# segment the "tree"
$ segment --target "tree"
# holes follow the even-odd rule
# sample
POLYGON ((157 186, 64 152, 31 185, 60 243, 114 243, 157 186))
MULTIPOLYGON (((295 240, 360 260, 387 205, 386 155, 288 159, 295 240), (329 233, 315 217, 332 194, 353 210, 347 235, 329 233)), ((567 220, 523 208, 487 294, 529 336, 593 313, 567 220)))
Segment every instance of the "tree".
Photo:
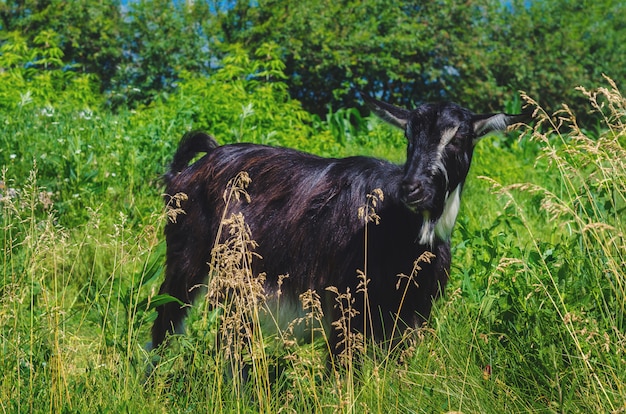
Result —
POLYGON ((562 102, 570 102, 584 114, 584 103, 574 88, 580 85, 592 88, 605 73, 619 84, 626 81, 626 4, 609 0, 572 2, 568 0, 534 1, 469 0, 464 2, 449 0, 388 2, 384 0, 248 0, 208 1, 136 0, 122 4, 121 0, 78 0, 71 2, 59 0, 8 0, 0 3, 0 31, 5 34, 18 31, 31 49, 35 46, 35 38, 45 30, 58 34, 58 48, 62 51, 69 70, 96 74, 113 105, 146 103, 158 97, 166 97, 177 88, 183 72, 210 76, 223 65, 222 59, 236 43, 242 45, 252 55, 269 41, 280 46, 279 58, 284 62, 290 96, 301 101, 305 110, 322 116, 341 107, 355 107, 358 89, 403 106, 411 106, 419 101, 454 100, 478 112, 501 110, 519 89, 526 91, 545 107, 556 110, 562 102))
POLYGON ((219 28, 224 43, 241 42, 253 50, 263 40, 270 39, 282 46, 292 96, 300 100, 309 111, 320 114, 325 113, 327 104, 331 103, 335 106, 353 106, 357 88, 400 104, 409 105, 415 101, 434 100, 454 97, 453 87, 458 81, 467 59, 478 60, 475 38, 484 37, 485 29, 479 24, 486 13, 494 7, 490 1, 469 2, 461 5, 451 1, 390 3, 383 0, 344 0, 278 1, 267 0, 252 4, 246 1, 237 1, 233 7, 218 13, 219 28))
POLYGON ((69 65, 67 69, 96 75, 101 81, 102 92, 107 92, 113 105, 151 101, 156 96, 169 93, 176 88, 176 81, 181 70, 202 71, 209 65, 208 41, 200 23, 208 18, 209 8, 206 2, 174 2, 167 0, 142 0, 123 3, 119 0, 103 0, 96 2, 89 0, 77 0, 70 2, 62 0, 11 0, 0 3, 0 30, 4 33, 18 32, 25 38, 27 47, 35 47, 35 39, 44 31, 57 33, 57 46, 63 53, 64 61, 69 65))
POLYGON ((209 18, 209 8, 205 2, 173 2, 169 0, 141 0, 131 3, 125 15, 123 57, 111 85, 113 103, 148 102, 158 96, 165 96, 175 90, 181 73, 185 71, 206 74, 210 71, 211 59, 209 41, 201 23, 209 18))
POLYGON ((67 70, 68 65, 64 58, 63 52, 59 46, 59 35, 50 30, 42 30, 32 41, 30 48, 28 42, 20 32, 15 31, 2 34, 3 41, 0 47, 0 108, 9 109, 22 108, 32 104, 38 109, 52 105, 64 104, 82 109, 95 107, 101 103, 101 95, 98 89, 98 79, 93 75, 67 70))
POLYGON ((305 108, 313 113, 324 114, 329 103, 332 107, 353 106, 358 88, 405 106, 420 101, 448 99, 458 101, 478 111, 500 110, 506 102, 512 100, 517 90, 527 91, 547 107, 556 108, 564 101, 577 102, 576 86, 583 85, 593 87, 604 72, 621 83, 626 79, 626 5, 612 0, 572 2, 568 0, 546 2, 519 0, 504 2, 497 0, 472 0, 464 2, 445 0, 389 3, 381 0, 311 0, 304 2, 293 0, 261 0, 257 2, 237 0, 225 3, 218 2, 213 30, 222 44, 240 42, 253 51, 264 41, 272 40, 282 47, 291 95, 302 101, 305 108))
POLYGON ((609 0, 572 2, 565 0, 545 2, 529 2, 516 0, 498 14, 489 41, 494 53, 484 54, 486 66, 496 83, 522 89, 538 100, 548 110, 558 110, 563 102, 567 102, 580 113, 578 119, 585 122, 592 118, 586 115, 587 101, 575 88, 582 85, 591 90, 602 81, 602 74, 608 75, 619 83, 626 81, 626 4, 609 0))
POLYGON ((121 35, 123 22, 121 17, 119 0, 103 0, 96 2, 88 0, 77 0, 70 2, 59 0, 10 0, 0 3, 1 32, 18 32, 25 37, 28 46, 35 46, 35 39, 44 31, 52 31, 58 35, 58 46, 63 53, 64 61, 72 65, 72 70, 96 75, 101 79, 103 88, 107 88, 122 57, 124 39, 121 35))

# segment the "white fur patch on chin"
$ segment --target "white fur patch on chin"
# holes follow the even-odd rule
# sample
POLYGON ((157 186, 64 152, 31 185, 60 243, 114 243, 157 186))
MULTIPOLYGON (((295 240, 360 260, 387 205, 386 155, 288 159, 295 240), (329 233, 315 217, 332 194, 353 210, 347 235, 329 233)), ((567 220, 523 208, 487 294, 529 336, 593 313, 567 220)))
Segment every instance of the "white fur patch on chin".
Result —
POLYGON ((461 185, 460 183, 446 198, 444 208, 442 215, 434 222, 431 218, 431 213, 428 211, 422 211, 423 221, 419 240, 420 244, 427 245, 432 248, 434 244, 435 236, 442 241, 449 241, 460 207, 461 185))
POLYGON ((443 212, 441 216, 438 220, 435 226, 435 232, 439 239, 446 241, 449 240, 460 208, 461 186, 460 183, 446 199, 443 212))
POLYGON ((422 214, 423 218, 422 227, 420 231, 420 238, 419 240, 420 244, 425 245, 432 247, 434 243, 435 229, 434 223, 430 220, 430 211, 423 211, 422 214))

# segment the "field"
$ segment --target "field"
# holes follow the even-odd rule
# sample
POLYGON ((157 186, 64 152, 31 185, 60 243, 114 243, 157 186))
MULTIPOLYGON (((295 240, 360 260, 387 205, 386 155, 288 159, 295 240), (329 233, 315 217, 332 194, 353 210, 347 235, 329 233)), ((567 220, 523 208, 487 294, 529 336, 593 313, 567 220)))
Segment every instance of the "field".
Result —
MULTIPOLYGON (((405 149, 402 135, 375 119, 362 117, 356 110, 342 109, 323 119, 309 115, 287 96, 282 83, 262 83, 248 77, 234 77, 239 60, 233 59, 211 80, 189 78, 171 98, 131 110, 98 109, 87 87, 64 93, 54 105, 43 104, 49 97, 22 93, 0 111, 0 226, 2 274, 0 281, 0 411, 5 412, 450 412, 485 413, 520 412, 626 412, 626 101, 609 78, 597 91, 579 90, 597 124, 581 126, 566 106, 556 114, 546 113, 528 97, 521 98, 535 110, 534 125, 510 134, 491 136, 478 144, 453 238, 453 262, 447 294, 437 302, 428 325, 406 337, 403 349, 388 355, 365 338, 350 348, 345 368, 326 372, 324 339, 308 344, 293 343, 287 331, 277 337, 247 336, 218 327, 219 315, 199 302, 192 310, 186 331, 160 356, 145 350, 155 306, 167 299, 156 294, 163 276, 164 250, 162 230, 167 218, 160 179, 182 134, 190 128, 207 128, 222 143, 245 141, 290 146, 328 156, 367 154, 402 162, 405 149), (217 336, 233 342, 234 356, 214 349, 217 336), (237 374, 242 363, 251 367, 245 381, 237 374)), ((255 281, 235 259, 230 275, 242 273, 245 280, 255 281)), ((242 303, 247 312, 260 304, 242 303)), ((89 85, 78 77, 75 85, 89 85)))

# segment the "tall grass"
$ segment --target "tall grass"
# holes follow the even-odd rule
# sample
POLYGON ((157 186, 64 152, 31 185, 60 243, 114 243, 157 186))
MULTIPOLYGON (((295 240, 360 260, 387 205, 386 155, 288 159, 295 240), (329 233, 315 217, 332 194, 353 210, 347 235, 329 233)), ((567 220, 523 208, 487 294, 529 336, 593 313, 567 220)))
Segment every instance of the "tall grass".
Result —
MULTIPOLYGON (((284 302, 271 306, 262 287, 263 275, 251 274, 250 261, 255 260, 253 239, 240 216, 224 217, 225 243, 215 248, 209 285, 203 298, 190 309, 186 334, 170 338, 168 347, 157 354, 143 350, 160 296, 156 295, 164 263, 163 224, 179 210, 161 210, 155 172, 173 149, 173 142, 158 142, 169 126, 132 125, 128 114, 95 116, 71 121, 71 115, 19 114, 2 122, 5 166, 0 184, 0 221, 2 272, 0 291, 0 411, 5 412, 167 411, 210 412, 624 412, 626 408, 625 237, 624 212, 626 208, 626 102, 613 82, 607 88, 583 91, 602 126, 592 132, 581 127, 567 107, 555 114, 547 114, 535 102, 535 126, 517 143, 496 148, 486 139, 477 149, 474 170, 490 177, 469 179, 453 241, 454 255, 449 288, 444 298, 436 303, 429 324, 401 339, 402 347, 392 351, 364 337, 349 337, 341 364, 327 366, 328 347, 319 297, 330 292, 307 292, 301 296, 302 317, 269 330, 259 327, 275 318, 284 302), (311 333, 311 341, 297 342, 295 332, 304 329, 311 333), (30 154, 29 137, 35 137, 41 152, 30 154), (27 153, 24 160, 7 155, 27 153)), ((347 330, 354 295, 367 295, 367 262, 362 267, 362 290, 334 294, 346 317, 336 327, 347 330)), ((373 194, 361 212, 368 226, 375 226, 377 194, 373 194)), ((245 184, 234 184, 232 194, 245 198, 245 184)))
POLYGON ((159 273, 149 267, 151 254, 159 244, 154 227, 139 233, 126 228, 126 218, 121 215, 111 227, 101 221, 97 211, 90 212, 91 217, 85 225, 71 230, 59 226, 57 214, 51 209, 50 194, 39 186, 35 168, 23 188, 13 188, 5 173, 0 206, 3 269, 0 307, 2 350, 0 399, 3 412, 45 412, 82 411, 90 406, 101 406, 102 399, 111 398, 103 393, 107 387, 115 387, 118 398, 127 399, 133 395, 132 389, 141 383, 140 368, 143 352, 138 344, 146 335, 147 302, 138 296, 139 287, 159 273))
POLYGON ((492 271, 486 269, 480 313, 489 330, 500 336, 497 341, 503 348, 491 357, 490 371, 497 369, 517 388, 545 405, 548 410, 562 411, 617 412, 624 409, 626 398, 625 344, 626 327, 624 323, 626 268, 626 253, 624 213, 626 208, 625 129, 626 103, 614 82, 607 78, 610 87, 591 92, 581 89, 603 124, 599 134, 583 130, 567 106, 551 116, 528 97, 524 97, 535 109, 535 123, 530 139, 539 144, 540 152, 534 167, 545 169, 553 180, 503 185, 490 178, 483 177, 505 201, 503 211, 506 216, 498 218, 490 231, 503 228, 498 241, 488 240, 487 247, 499 257, 492 271))
POLYGON ((596 137, 578 125, 575 116, 565 104, 562 110, 551 116, 540 109, 532 99, 525 97, 528 102, 536 106, 536 124, 531 137, 542 145, 541 159, 545 159, 549 167, 558 171, 558 185, 542 186, 530 183, 505 186, 497 191, 506 197, 531 241, 527 261, 512 258, 501 261, 501 268, 511 267, 528 274, 538 296, 543 297, 543 304, 552 312, 555 340, 547 352, 555 367, 563 367, 563 371, 551 381, 557 391, 555 401, 560 407, 570 402, 592 411, 623 410, 626 394, 624 365, 626 337, 625 310, 626 302, 626 245, 624 213, 626 209, 626 101, 613 81, 607 78, 610 87, 591 92, 581 88, 581 92, 589 99, 592 109, 602 121, 602 132, 596 137), (520 191, 537 195, 553 233, 546 243, 546 231, 529 220, 524 208, 516 203, 514 193, 520 191))

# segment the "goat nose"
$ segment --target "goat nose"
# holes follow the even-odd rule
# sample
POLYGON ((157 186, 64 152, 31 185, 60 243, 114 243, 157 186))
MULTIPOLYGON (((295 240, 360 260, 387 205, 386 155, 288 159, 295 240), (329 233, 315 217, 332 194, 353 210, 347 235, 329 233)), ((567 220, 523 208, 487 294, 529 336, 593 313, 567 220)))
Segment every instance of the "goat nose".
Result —
POLYGON ((418 181, 404 181, 402 184, 402 188, 405 195, 406 196, 410 197, 418 194, 422 192, 422 183, 418 181))

